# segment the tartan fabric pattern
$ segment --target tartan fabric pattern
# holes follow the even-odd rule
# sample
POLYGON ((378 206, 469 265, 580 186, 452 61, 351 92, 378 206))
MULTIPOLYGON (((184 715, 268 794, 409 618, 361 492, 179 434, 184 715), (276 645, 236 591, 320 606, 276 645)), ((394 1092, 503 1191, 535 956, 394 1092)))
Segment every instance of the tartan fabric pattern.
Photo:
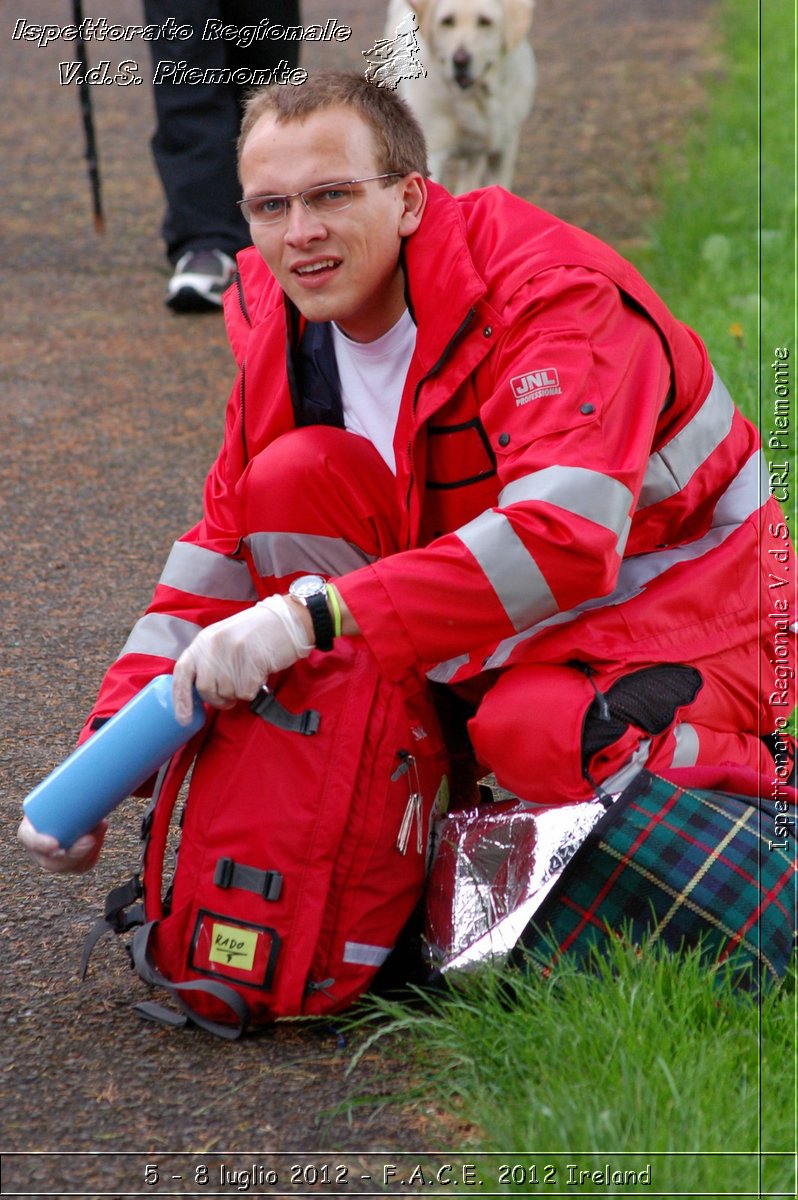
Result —
POLYGON ((715 792, 685 790, 642 771, 591 831, 524 933, 521 944, 545 970, 565 954, 581 962, 622 931, 643 948, 660 943, 675 951, 700 947, 704 959, 719 968, 727 964, 737 985, 757 992, 765 982, 778 983, 787 971, 795 938, 798 877, 794 840, 775 833, 775 808, 770 801, 715 792))

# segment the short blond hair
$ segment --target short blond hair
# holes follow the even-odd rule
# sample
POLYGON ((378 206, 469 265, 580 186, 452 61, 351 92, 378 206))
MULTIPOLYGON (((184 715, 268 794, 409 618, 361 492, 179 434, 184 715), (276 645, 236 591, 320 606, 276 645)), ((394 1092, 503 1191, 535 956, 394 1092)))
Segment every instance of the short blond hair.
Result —
POLYGON ((237 146, 239 167, 244 144, 257 121, 266 114, 272 114, 278 123, 300 120, 322 109, 338 105, 349 107, 359 114, 372 131, 377 151, 377 168, 380 173, 395 173, 403 175, 418 171, 425 179, 428 173, 426 143, 422 129, 408 105, 392 90, 379 87, 357 73, 330 71, 311 76, 301 84, 293 86, 274 84, 254 91, 247 97, 237 146))

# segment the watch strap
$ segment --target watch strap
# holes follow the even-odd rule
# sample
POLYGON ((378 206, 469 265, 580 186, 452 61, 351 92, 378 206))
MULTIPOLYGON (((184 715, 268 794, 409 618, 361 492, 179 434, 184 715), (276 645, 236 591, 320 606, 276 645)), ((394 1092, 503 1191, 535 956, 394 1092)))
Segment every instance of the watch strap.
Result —
POLYGON ((310 614, 314 633, 316 648, 322 651, 330 651, 333 647, 333 638, 334 632, 333 619, 327 603, 326 592, 305 597, 305 604, 310 614))

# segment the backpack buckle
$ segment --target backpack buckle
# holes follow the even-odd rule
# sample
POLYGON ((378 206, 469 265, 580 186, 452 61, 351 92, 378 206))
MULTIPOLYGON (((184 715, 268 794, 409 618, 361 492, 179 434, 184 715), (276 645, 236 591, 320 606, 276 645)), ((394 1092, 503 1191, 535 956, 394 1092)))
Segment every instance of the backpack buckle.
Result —
POLYGON ((233 859, 228 857, 218 859, 215 870, 213 883, 217 886, 223 889, 228 889, 232 885, 235 868, 235 863, 233 859))
POLYGON ((261 896, 265 901, 273 902, 279 899, 282 891, 283 875, 276 870, 262 870, 237 863, 231 858, 223 857, 217 860, 213 881, 216 886, 224 890, 234 887, 250 891, 261 896))
POLYGON ((283 877, 280 872, 269 870, 264 873, 264 878, 262 894, 265 900, 273 902, 279 899, 282 891, 283 877))

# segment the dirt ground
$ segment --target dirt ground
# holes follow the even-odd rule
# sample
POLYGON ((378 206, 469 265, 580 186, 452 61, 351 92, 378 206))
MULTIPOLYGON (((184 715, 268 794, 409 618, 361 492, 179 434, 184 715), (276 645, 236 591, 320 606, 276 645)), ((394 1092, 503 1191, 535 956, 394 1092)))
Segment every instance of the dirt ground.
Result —
MULTIPOLYGON (((467 1136, 426 1105, 381 1107, 376 1101, 408 1083, 396 1067, 370 1053, 351 1072, 354 1044, 342 1045, 334 1030, 286 1026, 267 1036, 228 1045, 200 1033, 166 1031, 138 1020, 130 1006, 146 996, 118 944, 101 943, 86 983, 76 978, 82 940, 112 885, 128 877, 137 863, 137 808, 132 800, 116 815, 100 865, 90 876, 44 878, 18 850, 14 836, 23 796, 69 752, 103 674, 146 601, 173 539, 198 518, 203 475, 215 453, 233 370, 220 317, 174 317, 162 304, 167 272, 158 233, 162 203, 147 144, 153 121, 149 86, 93 88, 107 222, 102 238, 92 231, 77 90, 58 83, 58 61, 74 59, 74 45, 58 41, 45 48, 11 39, 16 20, 69 22, 69 10, 49 0, 5 1, 0 8, 3 178, 0 260, 4 315, 1 361, 2 590, 0 924, 3 975, 0 1068, 2 1194, 112 1196, 189 1194, 197 1165, 210 1164, 210 1181, 194 1194, 223 1192, 219 1165, 320 1163, 313 1151, 350 1170, 345 1194, 378 1191, 363 1164, 396 1154, 460 1148, 467 1136), (145 1183, 146 1164, 159 1165, 159 1182, 145 1183)), ((516 188, 525 197, 618 244, 644 237, 663 148, 679 143, 702 99, 702 80, 718 67, 711 0, 539 0, 533 34, 541 73, 537 103, 526 130, 516 188)), ((334 16, 354 29, 347 43, 315 43, 302 65, 364 67, 361 53, 381 34, 382 8, 351 0, 304 0, 304 24, 334 16)), ((259 1193, 254 1171, 248 1194, 333 1194, 332 1185, 284 1174, 259 1193)), ((142 19, 137 0, 87 3, 86 14, 134 24, 142 19)))

